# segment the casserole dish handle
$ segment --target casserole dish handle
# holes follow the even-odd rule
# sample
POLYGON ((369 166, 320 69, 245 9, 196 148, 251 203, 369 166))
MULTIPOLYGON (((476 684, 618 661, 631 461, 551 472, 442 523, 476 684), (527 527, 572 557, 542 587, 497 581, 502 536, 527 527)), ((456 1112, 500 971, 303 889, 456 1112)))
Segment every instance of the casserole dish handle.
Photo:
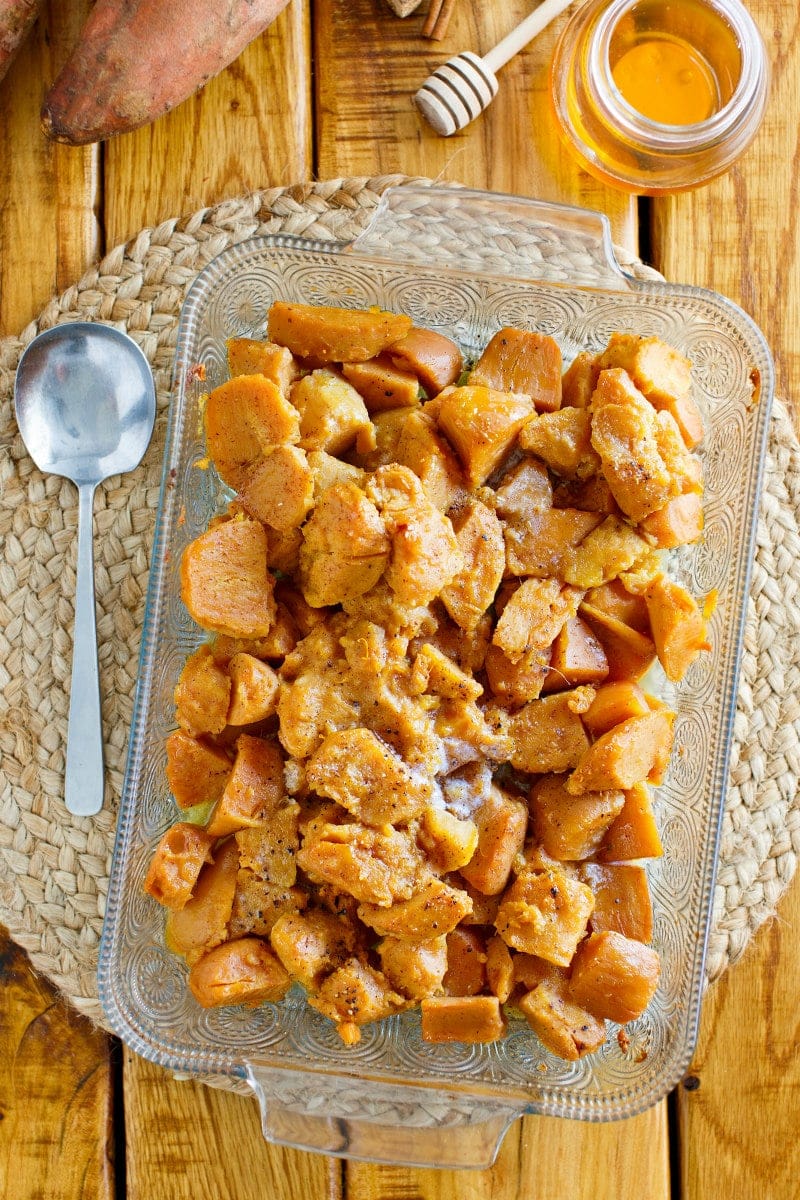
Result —
POLYGON ((443 1086, 434 1088, 340 1075, 325 1075, 246 1062, 246 1078, 260 1105, 263 1135, 267 1141, 335 1156, 371 1162, 402 1163, 410 1166, 452 1168, 486 1168, 493 1164, 509 1124, 527 1110, 523 1103, 501 1102, 488 1094, 484 1099, 443 1086))
POLYGON ((406 264, 438 265, 460 271, 471 270, 512 277, 517 281, 611 288, 616 291, 634 286, 631 278, 625 275, 615 258, 607 216, 577 207, 457 187, 402 186, 389 188, 383 195, 368 228, 348 247, 352 252, 396 260, 406 264))

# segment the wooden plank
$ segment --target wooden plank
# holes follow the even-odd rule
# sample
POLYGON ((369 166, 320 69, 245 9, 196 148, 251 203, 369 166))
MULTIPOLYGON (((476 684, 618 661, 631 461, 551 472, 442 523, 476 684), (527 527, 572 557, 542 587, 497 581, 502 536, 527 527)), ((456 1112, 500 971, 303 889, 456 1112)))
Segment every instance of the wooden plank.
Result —
POLYGON ((579 171, 555 134, 547 90, 547 73, 552 50, 565 18, 559 18, 501 72, 499 94, 484 114, 458 135, 444 139, 431 130, 412 106, 411 98, 430 72, 451 56, 467 49, 484 54, 530 11, 530 0, 510 0, 502 4, 457 4, 445 40, 436 42, 420 37, 425 8, 405 20, 396 19, 384 4, 371 0, 318 0, 315 6, 315 60, 318 72, 317 115, 318 125, 316 170, 319 177, 400 173, 460 182, 469 186, 576 204, 607 213, 617 242, 634 252, 637 243, 636 202, 579 171))
POLYGON ((48 1200, 107 1200, 114 1196, 111 1087, 109 1039, 63 1002, 49 983, 33 972, 25 953, 10 941, 5 931, 0 927, 0 1186, 5 1180, 4 1195, 24 1199, 47 1196, 48 1200))
POLYGON ((302 0, 294 0, 260 38, 256 39, 230 67, 182 105, 153 124, 109 141, 105 153, 105 227, 108 247, 121 242, 143 227, 255 189, 288 184, 310 178, 312 142, 308 7, 302 0))
POLYGON ((54 293, 78 278, 99 251, 101 241, 97 212, 99 201, 99 147, 71 148, 48 143, 39 129, 39 111, 46 88, 67 56, 90 4, 84 0, 66 6, 51 0, 0 86, 0 215, 0 334, 15 333, 34 318, 54 293))
POLYGON ((564 1200, 565 1196, 581 1200, 667 1200, 670 1195, 668 1158, 663 1151, 667 1140, 666 1105, 659 1105, 648 1112, 624 1122, 600 1126, 586 1126, 554 1118, 529 1117, 510 1127, 493 1168, 483 1171, 410 1170, 393 1166, 374 1167, 350 1162, 346 1169, 346 1195, 353 1200, 528 1200, 564 1200))
POLYGON ((187 1196, 219 1197, 232 1200, 339 1200, 341 1168, 337 1160, 270 1145, 262 1139, 257 1102, 192 1081, 175 1081, 162 1069, 126 1051, 124 1062, 125 1115, 127 1132, 127 1200, 186 1200, 187 1196))

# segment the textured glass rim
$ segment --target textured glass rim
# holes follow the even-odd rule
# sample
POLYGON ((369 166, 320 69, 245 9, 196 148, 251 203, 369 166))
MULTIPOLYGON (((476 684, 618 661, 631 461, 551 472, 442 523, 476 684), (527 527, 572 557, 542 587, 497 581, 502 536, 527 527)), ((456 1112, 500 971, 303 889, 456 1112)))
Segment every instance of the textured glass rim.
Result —
MULTIPOLYGON (((493 1097, 506 1104, 519 1101, 519 1111, 576 1118, 596 1122, 636 1115, 661 1100, 683 1078, 696 1044, 724 801, 723 784, 727 778, 757 517, 774 378, 770 354, 762 332, 739 306, 708 289, 624 277, 631 290, 656 297, 700 297, 731 319, 747 343, 760 378, 756 461, 750 465, 742 500, 747 514, 740 537, 747 550, 739 563, 737 620, 720 677, 725 680, 722 727, 717 731, 721 748, 711 786, 708 829, 709 848, 698 868, 704 876, 696 897, 701 924, 690 977, 680 991, 687 1005, 681 1024, 686 1035, 674 1044, 661 1075, 599 1096, 586 1096, 564 1084, 541 1088, 536 1095, 518 1085, 451 1079, 447 1086, 458 1093, 493 1097)), ((223 1052, 199 1049, 189 1057, 181 1054, 165 1040, 155 1041, 128 1021, 115 996, 114 967, 120 888, 125 873, 129 832, 134 814, 137 752, 150 702, 150 681, 145 672, 159 616, 166 599, 164 549, 178 497, 171 475, 180 431, 196 321, 209 293, 234 267, 246 264, 254 254, 283 248, 336 259, 344 254, 351 260, 398 266, 398 258, 353 252, 350 243, 317 241, 285 235, 252 238, 223 252, 202 270, 188 292, 181 312, 172 379, 169 416, 128 754, 98 967, 99 997, 110 1026, 133 1051, 158 1064, 180 1073, 246 1078, 248 1065, 286 1069, 287 1063, 264 1054, 234 1058, 223 1052)), ((530 288, 541 287, 629 298, 631 291, 516 279, 503 272, 462 271, 449 265, 435 264, 437 272, 462 277, 502 278, 530 288)), ((290 1067, 299 1073, 413 1085, 413 1077, 335 1066, 308 1066, 298 1063, 290 1067)))

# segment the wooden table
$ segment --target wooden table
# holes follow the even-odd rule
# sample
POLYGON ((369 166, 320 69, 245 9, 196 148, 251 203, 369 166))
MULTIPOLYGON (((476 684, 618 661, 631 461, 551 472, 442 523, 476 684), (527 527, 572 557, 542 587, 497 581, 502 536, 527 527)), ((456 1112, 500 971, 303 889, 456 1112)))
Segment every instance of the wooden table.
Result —
MULTIPOLYGON (((528 0, 461 1, 443 44, 421 39, 422 11, 402 22, 377 0, 294 0, 272 28, 199 95, 153 126, 101 146, 77 150, 46 145, 37 125, 41 99, 76 35, 90 0, 52 1, 0 90, 0 333, 16 332, 98 255, 146 225, 242 191, 318 177, 402 172, 462 181, 469 185, 577 203, 608 213, 616 241, 647 258, 671 279, 714 288, 740 303, 764 329, 776 355, 779 390, 800 397, 800 284, 796 178, 800 64, 795 5, 788 0, 751 0, 773 62, 772 99, 762 133, 744 160, 723 179, 695 193, 648 203, 609 191, 580 172, 555 140, 547 110, 546 68, 560 21, 504 71, 499 96, 486 116, 459 137, 442 141, 422 126, 408 99, 431 68, 460 49, 486 50, 531 9, 528 0)), ((627 1122, 600 1127, 531 1117, 511 1128, 493 1170, 457 1173, 365 1166, 268 1146, 260 1135, 255 1103, 181 1081, 131 1054, 67 1010, 14 946, 0 940, 0 1192, 16 1200, 181 1199, 195 1195, 232 1200, 544 1200, 788 1200, 800 1193, 800 1065, 796 995, 800 966, 800 880, 745 957, 708 995, 691 1075, 669 1100, 627 1122)))

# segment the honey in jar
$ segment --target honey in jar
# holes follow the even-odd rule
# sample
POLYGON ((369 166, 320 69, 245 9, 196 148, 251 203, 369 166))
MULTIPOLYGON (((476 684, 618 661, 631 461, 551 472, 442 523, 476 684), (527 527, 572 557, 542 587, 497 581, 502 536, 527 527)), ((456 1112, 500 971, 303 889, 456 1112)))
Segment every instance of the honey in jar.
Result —
POLYGON ((727 169, 753 139, 764 112, 769 77, 763 44, 751 17, 738 0, 590 0, 581 6, 565 28, 555 52, 551 74, 551 91, 557 122, 568 145, 590 172, 610 184, 643 194, 658 194, 698 186, 727 169))

